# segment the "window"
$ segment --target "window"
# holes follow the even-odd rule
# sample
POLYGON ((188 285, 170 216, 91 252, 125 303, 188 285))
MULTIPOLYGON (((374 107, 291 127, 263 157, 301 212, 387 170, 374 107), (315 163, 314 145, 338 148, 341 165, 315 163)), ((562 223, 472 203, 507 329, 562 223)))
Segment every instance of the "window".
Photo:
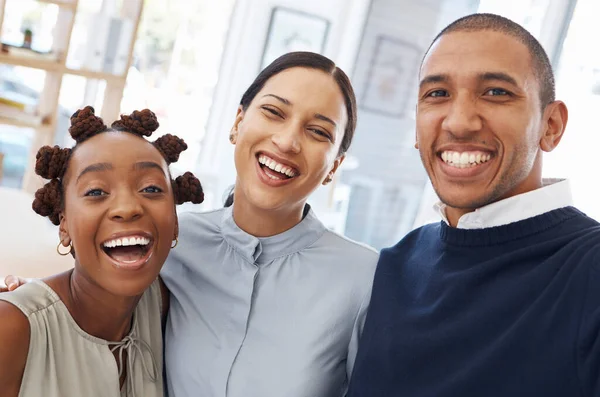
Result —
POLYGON ((597 115, 600 108, 600 51, 598 51, 598 17, 600 13, 600 3, 596 0, 578 0, 562 49, 560 61, 556 68, 557 90, 557 98, 565 101, 569 110, 569 120, 565 134, 558 148, 545 158, 544 171, 546 176, 566 177, 570 179, 576 207, 592 217, 600 221, 600 208, 598 204, 598 173, 600 169, 597 162, 597 149, 600 145, 600 128, 597 121, 597 115))
POLYGON ((173 167, 175 172, 195 169, 211 106, 214 88, 219 76, 220 62, 225 42, 230 17, 235 0, 198 0, 194 1, 182 0, 146 0, 136 43, 132 68, 130 69, 121 107, 123 113, 146 107, 157 113, 161 126, 159 132, 175 134, 184 139, 188 145, 188 150, 182 153, 180 160, 173 167))

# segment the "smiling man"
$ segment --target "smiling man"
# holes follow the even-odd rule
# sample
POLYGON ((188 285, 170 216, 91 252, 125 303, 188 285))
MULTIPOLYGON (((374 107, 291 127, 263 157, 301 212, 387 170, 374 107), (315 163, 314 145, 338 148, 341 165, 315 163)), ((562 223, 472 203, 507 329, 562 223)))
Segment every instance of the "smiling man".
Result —
POLYGON ((568 119, 565 103, 554 99, 554 79, 550 63, 540 44, 521 26, 503 17, 489 14, 476 14, 459 19, 443 30, 434 40, 421 65, 417 111, 416 146, 440 201, 437 206, 444 221, 417 229, 393 247, 382 252, 374 282, 372 298, 349 391, 349 397, 560 396, 600 396, 600 225, 573 207, 567 181, 542 181, 542 153, 552 151, 560 142, 568 119))

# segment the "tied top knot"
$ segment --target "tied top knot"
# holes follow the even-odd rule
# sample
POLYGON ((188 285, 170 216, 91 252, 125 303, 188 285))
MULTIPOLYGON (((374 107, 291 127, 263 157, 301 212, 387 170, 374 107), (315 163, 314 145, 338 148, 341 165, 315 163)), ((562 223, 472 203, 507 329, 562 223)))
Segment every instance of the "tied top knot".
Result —
POLYGON ((203 189, 199 180, 190 172, 185 172, 184 174, 176 178, 173 184, 173 187, 176 204, 182 204, 186 202, 190 202, 194 204, 201 204, 204 200, 204 196, 203 189))
POLYGON ((72 138, 78 143, 83 141, 101 132, 105 131, 107 127, 101 118, 95 115, 95 111, 93 107, 87 105, 86 107, 75 112, 70 118, 71 124, 69 131, 72 138))
POLYGON ((43 146, 36 155, 35 170, 36 174, 46 179, 62 178, 66 170, 68 160, 72 150, 68 148, 63 149, 58 146, 51 147, 49 146, 43 146))
POLYGON ((148 109, 146 109, 139 111, 135 111, 129 115, 121 115, 119 120, 112 123, 111 128, 118 131, 125 131, 142 136, 151 136, 153 132, 157 130, 159 126, 159 123, 155 114, 155 113, 148 109))
POLYGON ((177 162, 179 158, 181 152, 185 151, 188 147, 184 140, 176 136, 170 134, 166 134, 156 140, 153 144, 161 153, 167 162, 169 164, 177 162))
POLYGON ((62 197, 62 187, 60 182, 57 178, 52 180, 36 191, 34 200, 32 204, 32 209, 41 216, 48 217, 54 225, 60 225, 60 209, 62 197))

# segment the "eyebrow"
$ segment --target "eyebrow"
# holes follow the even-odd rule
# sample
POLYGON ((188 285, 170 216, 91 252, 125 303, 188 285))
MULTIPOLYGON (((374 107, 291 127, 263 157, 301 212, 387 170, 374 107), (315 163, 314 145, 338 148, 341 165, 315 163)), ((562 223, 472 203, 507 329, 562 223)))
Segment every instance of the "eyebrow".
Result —
MULTIPOLYGON (((98 164, 93 164, 87 167, 81 172, 77 178, 77 182, 83 176, 88 173, 97 172, 102 172, 111 170, 115 167, 110 163, 96 163, 98 164)), ((143 162, 138 162, 133 165, 133 169, 136 170, 152 169, 156 169, 160 170, 163 175, 165 174, 163 168, 157 163, 149 161, 143 162)))
POLYGON ((421 80, 419 84, 419 88, 421 88, 425 85, 435 83, 439 83, 448 82, 450 77, 446 74, 434 74, 436 75, 431 75, 427 76, 421 80))
POLYGON ((315 117, 316 118, 329 123, 333 125, 335 127, 337 127, 337 124, 331 119, 321 114, 318 113, 314 115, 315 117))
POLYGON ((517 87, 519 86, 517 82, 514 78, 507 74, 502 72, 489 72, 481 74, 480 74, 478 78, 482 82, 494 80, 498 81, 502 81, 510 84, 517 87))
MULTIPOLYGON (((510 84, 517 87, 519 86, 517 82, 514 78, 507 74, 502 72, 486 72, 478 75, 478 79, 480 82, 491 81, 502 81, 510 84)), ((446 83, 450 80, 449 75, 445 74, 436 74, 427 76, 420 81, 419 87, 421 88, 425 85, 435 83, 446 83)))
POLYGON ((268 96, 273 97, 277 99, 281 102, 287 105, 292 105, 292 103, 288 100, 279 96, 272 94, 266 94, 262 97, 266 97, 268 96))
POLYGON ((136 170, 152 169, 156 169, 160 170, 162 174, 166 176, 162 167, 157 163, 150 161, 146 161, 144 162, 139 162, 135 163, 133 168, 136 170))
POLYGON ((96 164, 92 164, 87 167, 81 172, 77 178, 77 182, 83 176, 88 173, 95 172, 102 172, 110 170, 114 169, 113 168, 112 164, 108 163, 98 163, 96 164))
MULTIPOLYGON (((337 124, 333 120, 328 117, 318 113, 313 116, 316 118, 329 123, 333 125, 335 127, 337 127, 337 124)), ((274 94, 266 94, 262 97, 266 97, 268 96, 276 98, 278 100, 283 103, 287 105, 292 106, 292 103, 288 100, 274 94)))

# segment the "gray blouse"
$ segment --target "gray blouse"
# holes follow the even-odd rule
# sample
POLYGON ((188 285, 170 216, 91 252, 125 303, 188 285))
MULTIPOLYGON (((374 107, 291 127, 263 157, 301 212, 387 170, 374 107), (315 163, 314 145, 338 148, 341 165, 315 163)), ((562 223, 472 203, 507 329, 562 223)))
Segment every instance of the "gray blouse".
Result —
POLYGON ((170 254, 161 275, 172 294, 165 338, 167 378, 169 397, 337 397, 345 394, 354 363, 359 338, 369 303, 373 277, 378 255, 374 250, 349 240, 326 229, 310 209, 299 224, 284 233, 266 238, 257 238, 242 231, 234 222, 231 207, 207 213, 184 213, 179 216, 179 244, 170 254))

